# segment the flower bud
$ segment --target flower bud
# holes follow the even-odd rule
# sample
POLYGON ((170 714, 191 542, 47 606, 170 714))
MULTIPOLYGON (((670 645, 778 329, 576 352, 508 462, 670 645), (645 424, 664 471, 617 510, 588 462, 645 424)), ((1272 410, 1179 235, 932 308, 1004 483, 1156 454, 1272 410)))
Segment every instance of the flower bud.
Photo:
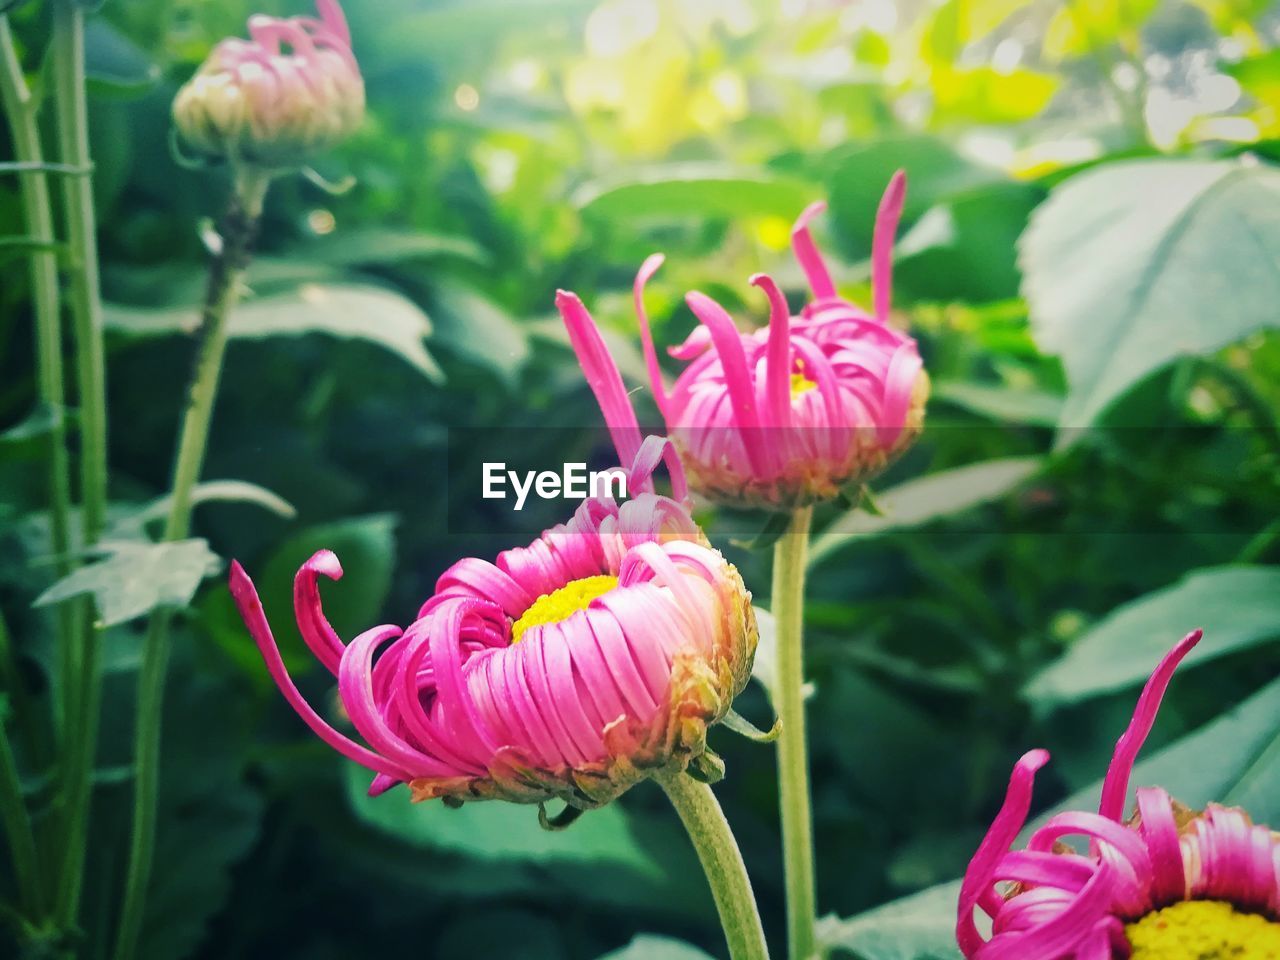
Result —
MULTIPOLYGON (((809 221, 825 207, 817 202, 802 214, 792 234, 796 255, 810 282, 814 298, 794 317, 777 283, 759 273, 750 281, 766 294, 771 308, 768 327, 743 333, 725 309, 706 295, 694 291, 685 298, 700 324, 670 355, 688 363, 668 391, 643 306, 643 286, 662 263, 661 254, 652 255, 641 268, 633 288, 647 368, 660 414, 687 472, 691 488, 711 500, 733 506, 786 510, 839 497, 846 487, 866 482, 897 458, 921 434, 929 384, 915 340, 888 324, 892 245, 904 199, 905 177, 899 172, 887 187, 876 222, 872 266, 874 313, 840 297, 809 232, 809 221)), ((589 382, 600 397, 600 369, 608 352, 582 338, 596 326, 579 298, 564 292, 556 300, 589 382)), ((611 427, 630 407, 600 399, 611 427)))
POLYGON ((231 38, 219 43, 193 78, 179 90, 173 106, 174 119, 183 144, 197 154, 270 170, 299 167, 316 153, 332 147, 350 135, 362 122, 365 106, 363 79, 351 50, 347 22, 336 0, 315 0, 321 18, 254 16, 249 19, 250 40, 231 38))

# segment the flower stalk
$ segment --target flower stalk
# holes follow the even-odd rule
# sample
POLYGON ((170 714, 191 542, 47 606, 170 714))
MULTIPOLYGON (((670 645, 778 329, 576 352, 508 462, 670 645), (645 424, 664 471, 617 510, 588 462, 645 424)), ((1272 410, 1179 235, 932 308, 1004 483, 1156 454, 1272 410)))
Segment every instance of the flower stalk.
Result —
MULTIPOLYGON (((165 541, 183 540, 189 533, 194 490, 202 470, 227 339, 227 322, 240 296, 271 175, 251 168, 239 168, 228 212, 221 225, 221 246, 212 260, 200 327, 194 368, 176 454, 169 511, 163 535, 165 541)), ((164 688, 170 652, 169 631, 172 615, 170 610, 155 610, 148 625, 138 683, 138 712, 135 736, 135 790, 130 851, 121 924, 114 954, 120 960, 136 956, 155 847, 164 688)))
POLYGON ((663 773, 655 777, 673 805, 693 843, 713 894, 732 960, 768 960, 768 950, 750 881, 740 852, 723 812, 710 786, 684 773, 663 773))
MULTIPOLYGON (((84 48, 85 10, 76 0, 58 0, 54 4, 51 48, 53 100, 60 163, 76 171, 62 180, 69 288, 75 347, 80 439, 82 542, 87 549, 97 542, 105 522, 107 498, 107 439, 103 316, 100 298, 95 212, 89 150, 84 48)), ((59 925, 70 929, 78 916, 85 863, 101 694, 98 637, 89 605, 83 604, 75 615, 78 627, 63 656, 63 803, 65 830, 65 851, 54 916, 59 925)))
MULTIPOLYGON (((60 578, 72 572, 70 470, 65 438, 65 393, 61 343, 59 277, 49 188, 33 97, 23 74, 7 16, 0 13, 0 104, 7 118, 19 174, 20 196, 26 233, 36 247, 30 254, 30 264, 38 397, 45 411, 50 415, 48 475, 50 530, 50 547, 55 577, 60 578)), ((56 649, 64 670, 72 655, 74 633, 84 620, 72 604, 61 604, 55 611, 56 649)))
POLYGON ((792 512, 787 529, 775 545, 773 573, 772 601, 777 633, 776 689, 774 706, 782 725, 778 745, 778 766, 788 932, 789 956, 798 960, 808 960, 818 953, 815 929, 816 902, 811 800, 808 765, 803 662, 803 613, 806 565, 813 507, 802 507, 792 512))

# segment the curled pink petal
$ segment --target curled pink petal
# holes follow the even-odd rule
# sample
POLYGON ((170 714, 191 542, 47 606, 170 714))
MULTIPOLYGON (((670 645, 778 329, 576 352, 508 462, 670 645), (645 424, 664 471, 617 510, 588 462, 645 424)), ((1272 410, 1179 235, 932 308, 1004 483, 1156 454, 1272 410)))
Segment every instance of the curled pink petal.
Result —
POLYGON ((294 592, 295 614, 299 628, 304 640, 313 653, 330 672, 336 676, 344 648, 342 642, 324 615, 319 595, 317 576, 322 575, 336 581, 342 578, 342 568, 336 556, 329 550, 319 550, 307 561, 295 577, 294 592))
POLYGON ((904 170, 898 170, 893 176, 883 195, 878 208, 873 236, 872 279, 875 318, 884 323, 888 318, 891 299, 893 247, 905 200, 906 176, 904 170))
POLYGON ((648 316, 644 306, 643 294, 646 284, 662 265, 665 259, 664 254, 656 253, 649 256, 642 265, 634 281, 633 292, 634 305, 639 323, 645 361, 656 403, 663 418, 667 416, 668 397, 663 374, 659 363, 648 316))
POLYGON ((1146 684, 1139 698, 1131 723, 1119 740, 1103 784, 1099 809, 1100 815, 1117 821, 1123 816, 1129 781, 1137 755, 1151 730, 1166 690, 1179 664, 1201 639, 1203 632, 1196 629, 1183 638, 1162 660, 1146 684))
POLYGON ((233 561, 230 570, 230 590, 237 607, 262 655, 269 674, 291 706, 319 738, 343 755, 376 772, 402 781, 408 776, 402 767, 347 738, 325 722, 303 698, 287 672, 266 618, 259 598, 252 582, 238 562, 233 561))
POLYGON ((1015 764, 1004 802, 973 858, 963 880, 958 904, 957 941, 966 958, 973 958, 984 943, 974 921, 974 912, 990 883, 998 865, 1026 821, 1030 808, 1035 775, 1049 760, 1049 754, 1043 750, 1031 750, 1015 764))
POLYGON ((619 372, 594 321, 578 297, 566 291, 557 291, 556 302, 587 380, 602 410, 616 449, 620 463, 629 464, 634 460, 641 443, 641 435, 635 413, 619 372))
POLYGON ((813 239, 810 226, 811 221, 824 212, 827 207, 826 202, 820 200, 809 205, 798 218, 792 230, 792 245, 794 254, 806 276, 815 299, 820 301, 832 298, 837 294, 829 272, 813 239))
POLYGON ((782 292, 772 278, 764 274, 755 274, 750 279, 750 283, 764 291, 770 302, 770 312, 766 367, 767 375, 766 393, 768 402, 764 425, 774 428, 787 428, 791 423, 790 310, 782 292))

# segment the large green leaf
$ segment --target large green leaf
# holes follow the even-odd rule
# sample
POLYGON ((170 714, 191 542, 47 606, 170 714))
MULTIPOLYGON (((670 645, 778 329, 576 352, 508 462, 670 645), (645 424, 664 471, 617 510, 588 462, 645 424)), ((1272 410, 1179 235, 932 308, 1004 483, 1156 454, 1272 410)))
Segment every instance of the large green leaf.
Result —
MULTIPOLYGON (((432 332, 429 319, 419 307, 400 294, 375 286, 329 284, 307 284, 290 293, 250 301, 235 309, 228 324, 228 336, 249 339, 322 333, 345 339, 359 339, 374 343, 398 355, 430 379, 440 383, 444 376, 422 342, 432 332)), ((199 320, 197 312, 186 309, 149 309, 111 305, 105 312, 108 327, 132 335, 163 335, 196 332, 199 320)))
POLYGON ((1000 498, 1034 474, 1044 462, 1038 457, 1021 457, 992 460, 940 472, 905 482, 878 495, 876 501, 880 516, 858 508, 839 518, 814 539, 810 552, 810 564, 814 563, 853 539, 874 537, 890 531, 920 525, 1000 498))
POLYGON ((1225 161, 1148 160, 1106 165, 1068 180, 1038 209, 1020 243, 1020 257, 1033 331, 1043 349, 1061 354, 1071 387, 1060 421, 1062 426, 1086 426, 1133 385, 1180 356, 1212 352, 1263 327, 1280 325, 1280 172, 1265 167, 1225 161))
POLYGON ((818 931, 820 940, 829 947, 845 951, 862 960, 950 960, 961 957, 954 938, 959 881, 936 886, 849 919, 827 917, 820 921, 818 931))
POLYGON ((1037 674, 1025 689, 1026 696, 1038 706, 1056 706, 1143 683, 1161 657, 1177 639, 1198 626, 1206 631, 1203 639, 1187 659, 1187 667, 1208 662, 1280 636, 1280 567, 1226 566, 1196 570, 1174 586, 1146 595, 1115 610, 1074 643, 1066 655, 1037 674))
POLYGON ((408 843, 425 849, 457 853, 481 860, 534 862, 543 864, 597 862, 658 877, 662 870, 633 834, 622 805, 614 803, 586 813, 564 831, 549 831, 540 826, 536 807, 496 802, 472 802, 454 810, 439 802, 411 803, 404 792, 372 799, 365 794, 372 775, 356 765, 347 765, 348 796, 355 814, 363 821, 408 843))
POLYGON ((792 219, 821 194, 820 188, 764 171, 744 171, 700 164, 675 164, 631 172, 624 176, 586 184, 575 193, 573 201, 584 213, 605 218, 629 219, 640 216, 742 216, 770 214, 792 219))
POLYGON ((163 606, 184 606, 189 603, 202 581, 220 569, 222 563, 203 539, 190 539, 168 543, 143 543, 120 541, 102 545, 109 555, 76 570, 47 589, 35 601, 36 607, 52 604, 85 594, 92 594, 102 628, 119 625, 163 606))

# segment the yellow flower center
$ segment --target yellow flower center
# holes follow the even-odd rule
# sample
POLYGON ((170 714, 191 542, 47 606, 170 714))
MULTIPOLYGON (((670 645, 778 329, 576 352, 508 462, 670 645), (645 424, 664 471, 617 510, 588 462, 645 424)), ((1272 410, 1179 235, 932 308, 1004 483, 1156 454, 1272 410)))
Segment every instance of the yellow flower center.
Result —
POLYGON ((791 376, 790 385, 791 397, 793 400, 808 391, 813 389, 817 386, 816 382, 810 379, 804 374, 800 372, 793 372, 791 376))
POLYGON ((610 575, 597 575, 573 580, 549 594, 541 595, 512 626, 512 644, 519 642, 526 631, 533 627, 561 622, 575 612, 587 608, 593 600, 618 586, 618 578, 610 575))
POLYGON ((1133 951, 1131 960, 1280 960, 1280 924, 1257 914, 1237 912, 1231 904, 1217 901, 1185 901, 1150 913, 1125 928, 1133 951))

